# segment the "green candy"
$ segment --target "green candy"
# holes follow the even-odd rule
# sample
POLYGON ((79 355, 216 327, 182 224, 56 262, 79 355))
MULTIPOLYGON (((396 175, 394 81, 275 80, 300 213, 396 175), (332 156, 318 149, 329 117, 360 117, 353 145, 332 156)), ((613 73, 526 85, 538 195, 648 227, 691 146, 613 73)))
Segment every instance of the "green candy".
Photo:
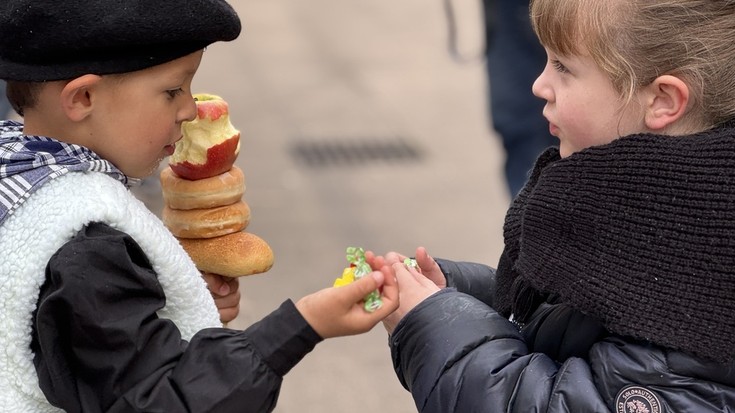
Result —
MULTIPOLYGON (((359 279, 371 272, 371 268, 367 263, 365 259, 364 249, 359 247, 348 247, 346 250, 346 258, 349 263, 355 267, 354 273, 355 275, 355 279, 359 279)), ((365 297, 364 309, 368 312, 373 312, 381 307, 383 303, 378 290, 375 290, 365 297)))

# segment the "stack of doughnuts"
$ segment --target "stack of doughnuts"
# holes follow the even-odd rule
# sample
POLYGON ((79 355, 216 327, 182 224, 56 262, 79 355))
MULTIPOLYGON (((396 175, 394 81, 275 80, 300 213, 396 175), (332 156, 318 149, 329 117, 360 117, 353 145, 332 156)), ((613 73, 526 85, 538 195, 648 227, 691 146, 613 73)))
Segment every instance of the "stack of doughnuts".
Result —
POLYGON ((198 116, 194 121, 185 123, 182 129, 183 135, 169 161, 169 166, 161 171, 160 179, 164 203, 162 214, 163 222, 190 256, 200 271, 234 277, 263 273, 272 268, 274 257, 270 247, 261 237, 246 231, 251 218, 249 205, 243 199, 246 186, 243 171, 233 164, 239 152, 239 133, 230 124, 226 102, 217 96, 200 94, 194 95, 197 100, 198 116))

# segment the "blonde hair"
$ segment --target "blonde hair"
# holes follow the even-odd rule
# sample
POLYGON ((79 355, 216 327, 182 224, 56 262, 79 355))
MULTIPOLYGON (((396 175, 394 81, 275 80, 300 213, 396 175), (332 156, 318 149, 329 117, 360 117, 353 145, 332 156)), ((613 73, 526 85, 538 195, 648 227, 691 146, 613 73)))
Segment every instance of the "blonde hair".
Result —
POLYGON ((669 74, 680 78, 690 87, 690 110, 686 117, 690 124, 705 129, 735 118, 735 42, 731 39, 735 32, 735 0, 532 0, 530 10, 533 27, 542 45, 562 56, 587 54, 609 76, 615 88, 625 100, 629 101, 638 89, 649 84, 660 75, 669 74))

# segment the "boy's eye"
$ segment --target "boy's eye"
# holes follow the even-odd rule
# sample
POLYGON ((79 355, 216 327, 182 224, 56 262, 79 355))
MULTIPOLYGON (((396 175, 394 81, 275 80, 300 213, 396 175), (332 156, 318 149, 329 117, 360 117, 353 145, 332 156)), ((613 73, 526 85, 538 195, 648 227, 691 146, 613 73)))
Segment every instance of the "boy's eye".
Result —
POLYGON ((182 88, 179 88, 175 89, 167 90, 166 92, 169 96, 170 98, 174 98, 179 95, 183 93, 183 89, 182 88))
POLYGON ((561 73, 567 73, 568 71, 568 69, 558 60, 554 59, 550 61, 555 70, 561 73))

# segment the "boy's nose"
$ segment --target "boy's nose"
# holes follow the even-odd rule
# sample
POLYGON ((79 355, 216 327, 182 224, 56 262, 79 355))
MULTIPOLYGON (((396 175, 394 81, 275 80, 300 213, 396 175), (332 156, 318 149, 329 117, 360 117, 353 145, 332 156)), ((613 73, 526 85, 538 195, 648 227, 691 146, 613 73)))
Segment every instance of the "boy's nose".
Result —
POLYGON ((197 116, 197 108, 195 100, 194 101, 193 95, 181 112, 181 117, 180 122, 188 121, 193 121, 197 116))

